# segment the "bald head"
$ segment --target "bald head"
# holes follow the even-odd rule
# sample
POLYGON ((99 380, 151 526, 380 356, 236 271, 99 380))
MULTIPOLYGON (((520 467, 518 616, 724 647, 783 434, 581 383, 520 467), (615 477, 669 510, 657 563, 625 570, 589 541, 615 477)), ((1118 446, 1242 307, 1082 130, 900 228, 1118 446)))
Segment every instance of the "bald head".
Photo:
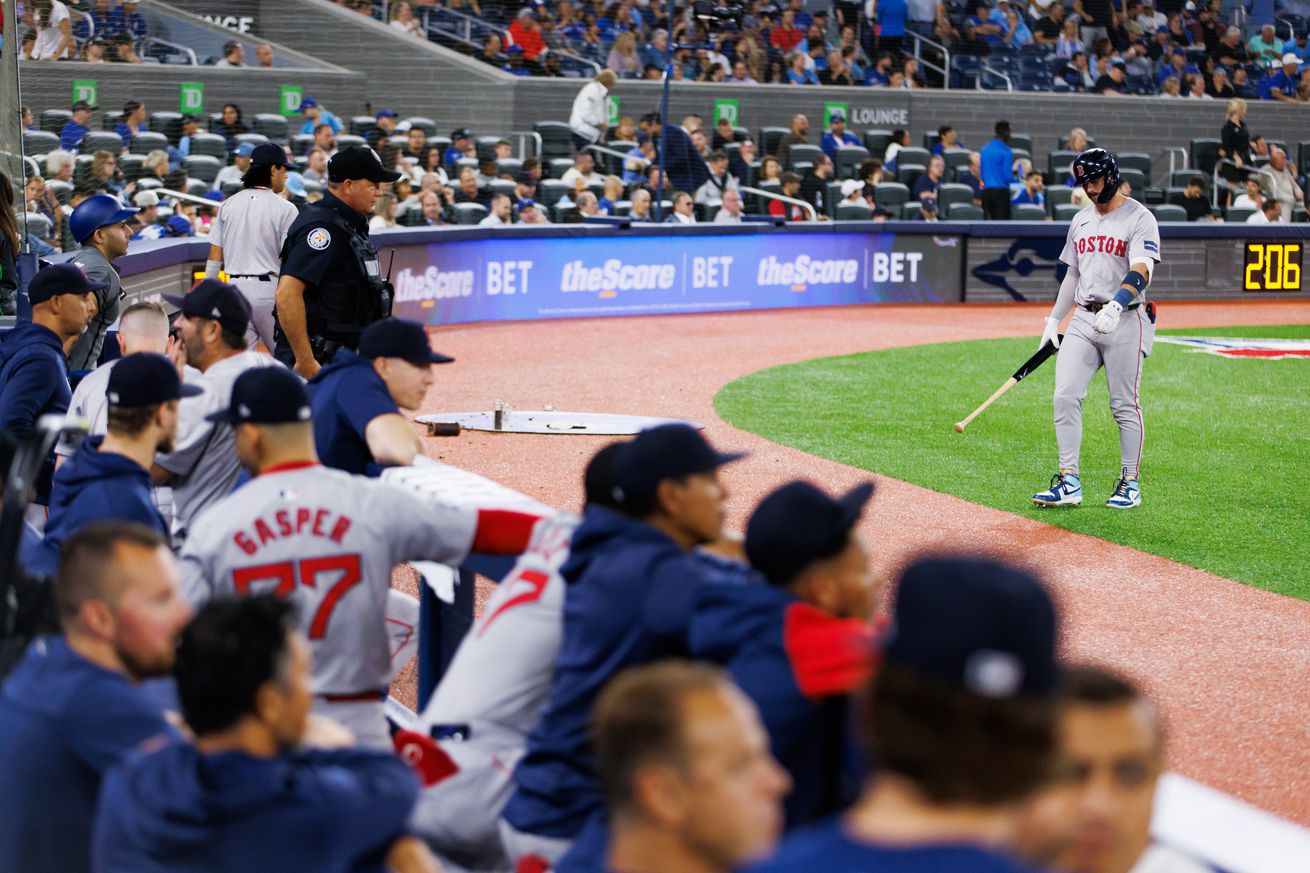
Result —
POLYGON ((167 346, 169 331, 168 317, 159 303, 142 301, 134 304, 124 311, 120 319, 118 334, 123 356, 142 352, 161 354, 165 352, 167 346))

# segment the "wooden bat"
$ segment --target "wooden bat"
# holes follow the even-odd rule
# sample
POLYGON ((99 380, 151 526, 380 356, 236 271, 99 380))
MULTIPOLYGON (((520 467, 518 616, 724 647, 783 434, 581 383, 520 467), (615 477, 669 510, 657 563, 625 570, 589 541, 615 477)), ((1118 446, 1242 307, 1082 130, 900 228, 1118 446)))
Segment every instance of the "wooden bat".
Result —
MULTIPOLYGON (((994 402, 1058 351, 1054 345, 1049 341, 1019 367, 1012 376, 1008 379, 986 400, 964 419, 954 425, 954 430, 958 433, 963 433, 965 429, 971 422, 994 402)), ((1064 334, 1058 335, 1059 341, 1063 341, 1064 334)))

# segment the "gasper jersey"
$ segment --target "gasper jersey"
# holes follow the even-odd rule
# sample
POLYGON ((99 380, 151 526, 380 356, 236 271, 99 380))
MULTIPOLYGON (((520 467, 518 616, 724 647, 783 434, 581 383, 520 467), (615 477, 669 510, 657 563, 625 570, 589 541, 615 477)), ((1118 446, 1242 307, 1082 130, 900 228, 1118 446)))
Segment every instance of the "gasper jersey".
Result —
POLYGON ((1150 274, 1155 264, 1161 260, 1159 228, 1155 217, 1142 203, 1127 197, 1123 205, 1102 216, 1093 203, 1083 208, 1071 221, 1065 245, 1059 260, 1078 269, 1079 278, 1074 301, 1079 306, 1108 302, 1118 292, 1123 278, 1133 264, 1146 263, 1150 274))

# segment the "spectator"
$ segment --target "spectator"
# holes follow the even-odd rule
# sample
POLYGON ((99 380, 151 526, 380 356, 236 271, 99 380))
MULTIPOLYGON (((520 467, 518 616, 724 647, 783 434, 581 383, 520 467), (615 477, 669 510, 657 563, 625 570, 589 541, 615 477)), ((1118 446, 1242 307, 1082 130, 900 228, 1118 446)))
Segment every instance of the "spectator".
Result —
POLYGON ((1257 99, 1258 97, 1256 90, 1249 82, 1248 75, 1245 67, 1238 66, 1233 68, 1232 77, 1232 83, 1235 94, 1237 98, 1247 100, 1257 99))
POLYGON ((1261 99, 1292 103, 1301 103, 1297 95, 1297 87, 1299 83, 1298 69, 1302 60, 1296 54, 1289 52, 1281 58, 1281 69, 1264 77, 1258 84, 1257 91, 1261 99))
MULTIPOLYGON (((406 133, 406 142, 402 152, 405 157, 417 162, 423 167, 425 157, 432 147, 428 145, 425 130, 419 126, 411 126, 406 133)), ((444 162, 444 154, 442 157, 444 162)))
POLYGON ((1031 204, 1041 206, 1045 205, 1044 192, 1044 176, 1039 172, 1029 172, 1024 176, 1019 190, 1012 199, 1012 204, 1016 205, 1025 204, 1031 204))
MULTIPOLYGON (((442 195, 434 191, 424 191, 419 198, 422 218, 420 222, 420 226, 439 226, 445 223, 444 218, 444 205, 442 201, 442 195)), ((441 189, 449 195, 449 189, 441 189)))
POLYGON ((729 172, 729 160, 726 152, 719 150, 712 153, 709 162, 709 176, 705 183, 699 187, 695 193, 694 197, 696 204, 707 205, 716 204, 721 202, 726 191, 738 188, 740 181, 729 172))
POLYGON ((523 58, 531 63, 536 63, 545 46, 542 34, 537 21, 535 13, 531 7, 523 7, 518 13, 515 20, 508 29, 508 44, 521 50, 523 58))
MULTIPOLYGON (((799 205, 769 198, 768 211, 770 215, 784 218, 789 221, 805 221, 808 217, 806 211, 799 205)), ((803 179, 796 172, 786 171, 780 176, 781 184, 780 193, 784 196, 798 200, 803 179)))
MULTIPOLYGON (((731 75, 727 77, 726 82, 733 84, 758 84, 757 79, 752 76, 746 61, 741 58, 739 50, 739 57, 733 64, 731 75)), ((742 46, 747 44, 754 45, 754 43, 749 41, 743 41, 742 46)))
POLYGON ((1124 64, 1121 60, 1111 60, 1107 67, 1107 72, 1098 78, 1093 89, 1094 93, 1105 95, 1110 94, 1128 94, 1124 64))
MULTIPOLYGON (((1047 46, 1058 46, 1061 39, 1065 32, 1064 7, 1062 2, 1052 2, 1045 15, 1037 19, 1031 30, 1033 41, 1040 45, 1047 46)), ((1073 22, 1073 30, 1075 42, 1077 31, 1077 23, 1073 22)), ((1071 56, 1067 54, 1062 57, 1071 56)))
POLYGON ((865 193, 866 183, 857 179, 846 179, 841 184, 842 203, 857 205, 867 205, 867 199, 865 193))
POLYGON ((454 194, 454 203, 477 203, 483 206, 487 206, 491 195, 477 186, 477 170, 472 167, 462 167, 459 173, 458 180, 458 188, 454 194))
POLYGON ((782 136, 777 147, 777 157, 784 167, 788 166, 790 161, 790 150, 793 145, 806 144, 810 125, 807 117, 798 113, 791 120, 789 132, 782 136))
POLYGON ((1243 193, 1235 197, 1231 205, 1235 208, 1249 208, 1261 211, 1265 200, 1258 174, 1251 174, 1246 179, 1243 193))
POLYGON ((177 565, 165 541, 149 529, 125 523, 91 525, 67 543, 52 592, 63 634, 42 637, 29 646, 0 694, 0 766, 6 775, 0 786, 0 850, 8 863, 26 870, 91 871, 91 837, 93 815, 103 776, 139 749, 176 735, 160 708, 136 687, 144 679, 167 675, 172 666, 176 641, 191 612, 179 595, 177 565))
MULTIPOLYGON (((15 193, 8 175, 0 170, 0 315, 12 316, 17 314, 18 278, 15 265, 20 248, 20 233, 18 221, 14 211, 15 193)), ((0 380, 0 397, 3 393, 3 384, 0 380)))
POLYGON ((973 193, 973 205, 982 206, 981 153, 976 151, 970 151, 967 168, 958 174, 956 182, 970 187, 973 193))
POLYGON ((71 152, 60 149, 56 149, 46 156, 45 166, 47 179, 51 181, 72 182, 75 161, 75 157, 71 152))
POLYGON ((701 130, 701 118, 695 115, 687 115, 679 126, 665 125, 663 129, 663 135, 666 139, 664 147, 664 170, 675 189, 685 191, 696 191, 708 179, 709 171, 695 144, 693 133, 701 130))
POLYGON ((459 159, 468 158, 476 159, 476 148, 472 140, 472 136, 468 128, 459 128, 451 132, 452 145, 447 148, 443 156, 443 162, 453 169, 458 166, 459 159))
POLYGON ((1170 202, 1183 208, 1187 214, 1187 221, 1192 222, 1204 219, 1213 220, 1211 205, 1205 195, 1205 187, 1203 179, 1199 176, 1193 176, 1188 179, 1183 191, 1170 198, 1170 202))
POLYGON ((138 10, 139 0, 123 0, 122 5, 116 9, 114 14, 120 31, 120 35, 128 36, 133 39, 140 39, 148 35, 149 30, 148 23, 138 10))
POLYGON ((401 33, 426 39, 426 34, 421 22, 415 18, 413 11, 409 3, 400 0, 390 7, 390 27, 401 33))
POLYGON ((803 179, 799 197, 812 204, 821 216, 825 214, 829 204, 826 203, 827 185, 833 181, 834 171, 834 163, 825 155, 820 155, 815 161, 803 179))
POLYGON ((871 87, 888 87, 893 66, 893 60, 891 54, 883 53, 878 56, 865 77, 864 84, 871 87))
POLYGON ((1183 25, 1182 15, 1175 12, 1168 17, 1167 30, 1170 42, 1175 46, 1181 48, 1186 48, 1192 45, 1193 41, 1192 35, 1183 25))
POLYGON ((147 154, 142 164, 142 177, 158 179, 162 184, 170 172, 168 153, 162 150, 154 150, 147 154))
POLYGON ((51 493, 50 510, 42 542, 24 550, 24 563, 32 573, 51 577, 58 565, 61 546, 81 530, 96 522, 133 522, 154 530, 161 538, 167 536, 168 529, 153 500, 150 471, 158 452, 171 452, 176 435, 179 399, 203 393, 199 387, 182 384, 177 366, 161 354, 134 354, 117 361, 107 381, 107 435, 87 439, 55 473, 51 493))
POLYGON ((1304 193, 1297 181, 1291 165, 1284 150, 1277 146, 1269 146, 1269 165, 1260 171, 1271 179, 1268 187, 1270 199, 1278 202, 1281 207, 1281 223, 1291 223, 1293 208, 1296 204, 1304 204, 1304 193))
POLYGON ((787 81, 794 85, 816 85, 820 84, 814 69, 806 63, 807 57, 803 52, 793 51, 786 56, 787 72, 787 81))
POLYGON ((239 145, 233 156, 233 164, 222 168, 216 176, 211 186, 211 190, 221 190, 224 184, 239 182, 251 166, 252 158, 255 148, 254 144, 245 141, 239 145))
POLYGON ((588 151, 580 150, 575 153, 573 165, 562 175, 561 180, 569 190, 575 189, 580 178, 586 186, 604 184, 604 178, 595 171, 595 163, 593 155, 588 151))
POLYGON ((1095 87, 1096 79, 1088 65, 1086 53, 1080 50, 1075 52, 1071 58, 1070 63, 1061 73, 1061 78, 1074 90, 1080 92, 1090 91, 1095 87))
POLYGON ((1013 151, 1008 144, 1011 133, 1010 122, 1002 120, 995 124, 995 138, 984 146, 980 154, 980 162, 982 186, 981 197, 986 219, 991 220, 1009 220, 1011 215, 1011 200, 1010 185, 1012 178, 1013 151))
POLYGON ((665 223, 684 224, 696 224, 695 212, 692 195, 682 191, 675 191, 672 195, 673 210, 665 219, 665 223))
POLYGON ((150 130, 146 124, 147 116, 147 110, 144 104, 136 100, 130 100, 125 103, 123 113, 123 120, 116 125, 114 130, 122 140, 126 148, 137 134, 150 130))
POLYGON ((337 151, 336 134, 328 123, 321 123, 315 127, 313 134, 313 143, 311 147, 322 150, 330 159, 337 151))
POLYGON ((256 57, 259 68, 272 68, 276 66, 274 52, 271 46, 266 43, 259 43, 256 47, 256 57))
POLYGON ((1220 65, 1214 71, 1211 77, 1207 92, 1212 98, 1228 101, 1234 98, 1235 92, 1233 87, 1228 78, 1228 70, 1220 65))
MULTIPOLYGON (((158 223, 158 211, 160 200, 159 195, 152 190, 145 190, 137 193, 133 200, 133 204, 139 211, 134 218, 137 228, 136 232, 132 235, 131 240, 155 240, 163 238, 166 229, 158 223)), ((120 327, 120 346, 122 340, 120 327)))
POLYGON ((1168 76, 1161 84, 1160 97, 1169 98, 1180 98, 1181 84, 1177 76, 1168 76))
MULTIPOLYGON (((227 142, 228 152, 235 152, 238 146, 236 138, 239 134, 250 133, 252 128, 244 122, 241 109, 237 104, 229 103, 222 107, 221 121, 213 132, 223 136, 227 142)), ((312 129, 303 132, 312 134, 312 129)))
POLYGON ((616 76, 614 70, 603 70, 594 80, 583 87, 576 96, 573 102, 570 115, 569 125, 572 130, 575 146, 579 148, 602 141, 607 125, 608 114, 607 99, 616 82, 616 76))
POLYGON ((897 155, 901 149, 909 145, 909 132, 901 129, 893 130, 883 158, 888 172, 895 172, 897 155))
POLYGON ((894 56, 899 56, 904 38, 908 8, 906 0, 869 0, 865 4, 865 15, 870 21, 876 18, 878 25, 878 33, 875 47, 877 51, 886 52, 894 56))
POLYGON ((820 145, 825 154, 830 158, 835 161, 838 148, 842 146, 859 146, 860 142, 858 138, 846 130, 844 113, 840 111, 832 111, 829 116, 830 130, 822 137, 820 145))
POLYGON ((395 217, 397 203, 395 195, 390 192, 382 192, 375 202, 373 212, 369 221, 369 232, 394 228, 398 226, 395 217))
POLYGON ((328 154, 321 149, 311 148, 307 155, 307 164, 302 176, 305 180, 322 184, 327 182, 327 168, 328 154))
POLYGON ((1205 79, 1201 74, 1189 74, 1186 78, 1185 82, 1186 88, 1186 96, 1193 99, 1203 99, 1207 100, 1214 99, 1206 92, 1205 79))
POLYGON ((246 337, 251 318, 250 305, 237 287, 212 279, 204 279, 184 296, 165 295, 165 300, 182 311, 176 322, 187 364, 201 371, 201 376, 193 381, 205 391, 204 395, 181 403, 177 443, 173 452, 157 458, 156 482, 163 478, 172 488, 175 500, 174 543, 184 543, 194 517, 232 491, 240 474, 233 429, 225 423, 209 420, 207 416, 228 407, 234 381, 248 369, 277 365, 269 355, 248 349, 246 337))
POLYGON ((393 110, 383 108, 377 112, 375 118, 375 125, 366 132, 365 137, 367 143, 376 151, 384 144, 389 144, 390 137, 396 133, 397 123, 397 115, 393 110))
POLYGON ((1260 208, 1246 219, 1246 223, 1255 224, 1283 224, 1281 203, 1271 198, 1264 202, 1260 208))
POLYGON ((501 34, 492 32, 487 34, 484 40, 482 48, 477 56, 478 59, 493 66, 502 68, 506 66, 509 58, 505 54, 501 34))
POLYGON ((652 210, 652 196, 649 190, 642 188, 638 188, 631 194, 629 216, 633 222, 648 222, 653 220, 652 210))
POLYGON ((752 173, 757 166, 757 155, 755 142, 751 138, 746 138, 741 141, 739 148, 729 154, 729 172, 740 180, 748 179, 748 174, 752 173))
POLYGON ((1247 63, 1250 57, 1246 47, 1241 40, 1241 29, 1235 26, 1230 26, 1225 31, 1217 50, 1217 58, 1220 64, 1230 67, 1247 63))
POLYGON ((31 53, 32 60, 52 60, 75 59, 76 44, 71 27, 71 17, 68 7, 60 0, 29 0, 23 17, 24 23, 35 29, 35 40, 31 53))
POLYGON ((1033 42, 1033 35, 1031 31, 1023 20, 1020 14, 1015 8, 1011 7, 1006 11, 1005 28, 1005 44, 1011 48, 1020 48, 1033 42))
POLYGON ((1046 782, 1055 752, 1054 651, 1056 620, 1051 601, 1039 583, 1023 572, 983 559, 926 559, 903 571, 895 606, 895 634, 871 683, 865 718, 867 756, 873 774, 853 808, 842 818, 785 841, 774 859, 750 869, 759 873, 822 870, 838 873, 860 870, 922 869, 985 870, 1010 873, 1026 870, 1003 854, 996 835, 1012 833, 1021 821, 1023 803, 1046 782), (980 669, 979 659, 997 664, 994 670, 980 669))
POLYGON ((1262 66, 1271 61, 1277 62, 1284 56, 1283 43, 1277 38, 1273 23, 1267 23, 1262 26, 1259 34, 1251 37, 1247 46, 1250 59, 1262 66))
POLYGON ((935 201, 944 176, 945 170, 944 158, 939 154, 931 155, 927 168, 917 179, 910 195, 915 199, 921 199, 928 197, 935 201))
POLYGON ((918 201, 918 210, 910 218, 911 221, 920 221, 931 222, 939 220, 939 213, 937 199, 929 196, 925 197, 918 201))
POLYGON ((781 799, 790 787, 787 775, 769 753, 769 739, 755 706, 719 668, 672 661, 633 669, 618 676, 599 696, 592 718, 597 767, 603 785, 610 831, 605 869, 621 870, 677 868, 716 873, 725 873, 770 851, 782 828, 781 799), (663 868, 655 859, 668 859, 663 868))
MULTIPOLYGON (((1061 26, 1061 30, 1055 44, 1055 52, 1057 57, 1071 59, 1077 54, 1085 52, 1086 46, 1080 37, 1077 19, 1065 19, 1061 16, 1063 20, 1061 26)), ((1057 3, 1053 3, 1053 8, 1063 8, 1057 3)))
POLYGON ((612 215, 616 203, 624 199, 624 186, 622 180, 617 175, 606 175, 604 179, 604 189, 603 196, 598 200, 597 205, 598 214, 607 215, 612 215))
POLYGON ((550 222, 546 216, 544 210, 531 199, 521 200, 518 206, 518 224, 537 225, 549 224, 550 222))
POLYGON ((638 78, 642 65, 636 51, 636 39, 631 31, 623 31, 618 34, 608 55, 605 68, 622 78, 638 78))
POLYGON ((479 225, 491 227, 509 226, 512 222, 512 204, 508 195, 502 194, 496 194, 491 198, 488 215, 479 221, 479 225))
POLYGON ((183 717, 196 735, 194 743, 176 742, 136 760, 107 780, 95 824, 94 855, 96 870, 113 873, 154 869, 198 870, 269 865, 282 869, 305 865, 324 872, 363 869, 368 858, 377 866, 385 855, 388 869, 439 870, 426 846, 407 834, 406 821, 418 798, 418 782, 409 766, 393 754, 350 748, 353 736, 339 725, 311 718, 311 651, 291 604, 267 595, 208 604, 181 636, 174 670, 183 717))
POLYGON ((103 40, 122 31, 121 9, 111 9, 110 0, 95 0, 94 4, 88 13, 91 20, 91 28, 85 28, 85 21, 78 22, 75 32, 76 39, 85 40, 93 34, 97 38, 103 40))
POLYGON ((796 50, 805 39, 805 33, 795 25, 795 9, 783 9, 778 26, 773 29, 769 36, 771 46, 781 54, 786 55, 796 50))
POLYGON ((70 120, 62 127, 60 149, 72 153, 79 152, 86 134, 90 132, 89 125, 93 113, 97 111, 97 107, 82 99, 73 104, 70 120))
POLYGON ((821 84, 832 86, 855 86, 855 78, 852 70, 847 64, 840 49, 832 49, 828 54, 826 67, 819 75, 821 84))
POLYGON ((241 42, 236 40, 232 40, 225 43, 223 47, 223 57, 215 63, 214 66, 228 68, 239 68, 245 66, 244 61, 245 59, 244 48, 241 42))
MULTIPOLYGON (((635 142, 638 134, 638 129, 635 121, 630 116, 622 116, 619 121, 618 125, 608 130, 606 138, 606 143, 621 142, 635 142)), ((503 157, 512 157, 508 153, 503 157)), ((505 142, 507 148, 509 143, 505 142)))
POLYGON ((337 116, 319 104, 315 98, 306 96, 302 99, 299 109, 305 119, 299 131, 301 135, 315 134, 318 127, 323 124, 330 125, 333 135, 340 134, 343 128, 343 124, 337 116))
POLYGON ((719 210, 716 212, 713 223, 718 225, 727 224, 742 224, 743 205, 740 193, 736 188, 730 188, 724 191, 719 210))
POLYGON ((932 148, 932 154, 937 155, 943 155, 946 151, 967 148, 959 139, 957 131, 951 125, 943 125, 938 128, 938 134, 937 141, 932 148))

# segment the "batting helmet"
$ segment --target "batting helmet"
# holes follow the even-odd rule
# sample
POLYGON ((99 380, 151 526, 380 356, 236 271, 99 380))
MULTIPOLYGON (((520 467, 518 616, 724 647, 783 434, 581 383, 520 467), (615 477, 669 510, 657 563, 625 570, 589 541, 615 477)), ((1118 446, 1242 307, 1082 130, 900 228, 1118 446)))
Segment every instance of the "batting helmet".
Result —
POLYGON ((86 199, 74 209, 69 219, 69 229, 76 242, 81 245, 99 228, 120 223, 138 213, 138 209, 123 206, 119 200, 109 194, 99 194, 86 199))
POLYGON ((1096 198, 1097 202, 1104 205, 1110 202, 1117 192, 1120 184, 1119 172, 1115 155, 1105 149, 1097 147, 1085 150, 1075 160, 1072 167, 1075 183, 1082 186, 1099 178, 1105 179, 1104 187, 1096 198))

